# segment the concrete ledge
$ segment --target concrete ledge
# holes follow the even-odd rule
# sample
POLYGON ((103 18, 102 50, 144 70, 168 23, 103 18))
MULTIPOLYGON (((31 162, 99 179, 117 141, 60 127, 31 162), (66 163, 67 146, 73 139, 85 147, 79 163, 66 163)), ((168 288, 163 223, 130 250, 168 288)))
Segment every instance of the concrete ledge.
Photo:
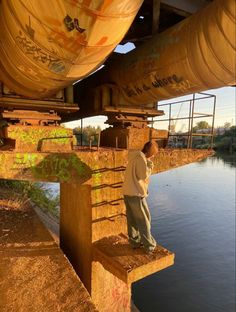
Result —
POLYGON ((130 284, 143 278, 149 275, 164 269, 174 264, 174 254, 161 246, 157 244, 157 247, 153 254, 149 255, 145 253, 144 249, 141 248, 137 249, 133 249, 131 248, 127 239, 123 234, 116 236, 112 236, 102 239, 98 241, 93 244, 93 260, 101 263, 105 269, 126 283, 130 284))
POLYGON ((0 292, 1 296, 0 303, 0 311, 5 312, 10 311, 15 312, 22 311, 26 312, 35 311, 42 311, 53 312, 57 311, 84 312, 96 311, 96 310, 87 291, 78 277, 67 259, 58 246, 44 227, 36 214, 31 208, 12 207, 3 206, 3 200, 0 205, 0 292))
MULTIPOLYGON (((0 151, 0 179, 25 180, 47 182, 74 183, 81 184, 87 182, 92 184, 93 188, 93 193, 101 194, 105 189, 113 192, 120 189, 118 183, 122 184, 124 171, 127 164, 127 150, 101 149, 98 151, 74 151, 70 153, 60 152, 62 153, 30 152, 0 151)), ((175 168, 198 161, 213 155, 215 151, 209 150, 181 149, 161 149, 153 160, 154 164, 154 169, 153 174, 175 168)), ((99 196, 99 202, 96 203, 96 198, 93 199, 93 204, 104 204, 103 199, 99 196)))
POLYGON ((96 220, 92 222, 92 241, 94 242, 111 235, 118 235, 123 232, 127 227, 127 219, 125 214, 119 214, 109 218, 103 218, 96 220))

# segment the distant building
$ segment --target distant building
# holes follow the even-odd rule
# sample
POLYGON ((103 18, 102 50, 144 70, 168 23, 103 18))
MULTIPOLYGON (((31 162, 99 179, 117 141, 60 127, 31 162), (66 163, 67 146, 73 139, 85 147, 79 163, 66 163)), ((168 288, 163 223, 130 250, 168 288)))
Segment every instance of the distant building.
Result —
POLYGON ((223 127, 219 127, 215 129, 215 135, 223 135, 227 129, 223 127))
MULTIPOLYGON (((217 127, 219 128, 214 128, 214 135, 222 135, 224 134, 226 130, 228 130, 227 128, 223 127, 217 127)), ((212 130, 211 128, 205 128, 207 129, 202 129, 196 130, 196 133, 201 134, 201 133, 206 134, 210 134, 212 130)))
POLYGON ((200 133, 207 134, 211 133, 212 129, 210 128, 204 128, 206 129, 202 129, 196 130, 196 133, 200 133))

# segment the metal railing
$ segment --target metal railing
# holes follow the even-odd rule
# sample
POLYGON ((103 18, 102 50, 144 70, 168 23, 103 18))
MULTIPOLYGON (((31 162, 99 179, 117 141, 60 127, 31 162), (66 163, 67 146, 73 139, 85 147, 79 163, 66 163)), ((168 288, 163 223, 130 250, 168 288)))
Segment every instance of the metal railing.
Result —
POLYGON ((197 98, 195 93, 191 99, 161 104, 157 104, 157 109, 161 108, 159 107, 169 106, 168 113, 168 118, 164 119, 151 119, 152 126, 157 122, 168 122, 169 137, 187 137, 187 148, 192 148, 193 142, 193 137, 196 136, 206 137, 210 137, 210 147, 213 148, 214 132, 215 111, 216 105, 216 96, 208 93, 199 92, 199 94, 204 96, 197 98), (201 118, 212 118, 212 121, 209 129, 210 129, 209 133, 193 133, 194 128, 193 125, 195 119, 199 119, 201 118), (182 103, 189 103, 189 112, 187 116, 181 117, 172 117, 172 106, 182 103), (171 129, 171 122, 180 120, 188 120, 188 129, 186 133, 170 133, 171 129), (201 113, 195 112, 196 104, 201 100, 205 100, 207 99, 212 99, 212 113, 201 113))

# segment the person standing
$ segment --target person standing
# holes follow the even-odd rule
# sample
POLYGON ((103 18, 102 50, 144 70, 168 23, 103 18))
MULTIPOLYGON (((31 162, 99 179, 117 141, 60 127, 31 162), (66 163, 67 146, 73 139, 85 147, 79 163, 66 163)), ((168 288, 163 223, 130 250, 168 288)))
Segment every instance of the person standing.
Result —
POLYGON ((152 158, 158 153, 158 144, 154 141, 149 141, 143 147, 142 151, 130 151, 128 157, 128 164, 126 168, 123 186, 123 193, 126 209, 127 223, 129 242, 133 248, 140 248, 142 245, 147 253, 153 252, 156 246, 156 242, 151 233, 151 217, 146 199, 148 195, 148 190, 149 178, 152 172, 153 166, 152 158))

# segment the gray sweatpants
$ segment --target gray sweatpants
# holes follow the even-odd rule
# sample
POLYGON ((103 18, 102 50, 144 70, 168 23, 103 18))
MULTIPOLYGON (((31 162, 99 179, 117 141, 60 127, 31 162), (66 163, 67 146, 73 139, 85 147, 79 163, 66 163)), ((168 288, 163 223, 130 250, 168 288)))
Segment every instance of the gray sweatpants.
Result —
POLYGON ((136 196, 132 196, 124 195, 124 200, 126 207, 127 222, 129 241, 133 247, 138 246, 142 243, 145 249, 149 250, 153 249, 156 245, 156 241, 151 234, 151 218, 148 206, 145 198, 140 197, 136 196))

